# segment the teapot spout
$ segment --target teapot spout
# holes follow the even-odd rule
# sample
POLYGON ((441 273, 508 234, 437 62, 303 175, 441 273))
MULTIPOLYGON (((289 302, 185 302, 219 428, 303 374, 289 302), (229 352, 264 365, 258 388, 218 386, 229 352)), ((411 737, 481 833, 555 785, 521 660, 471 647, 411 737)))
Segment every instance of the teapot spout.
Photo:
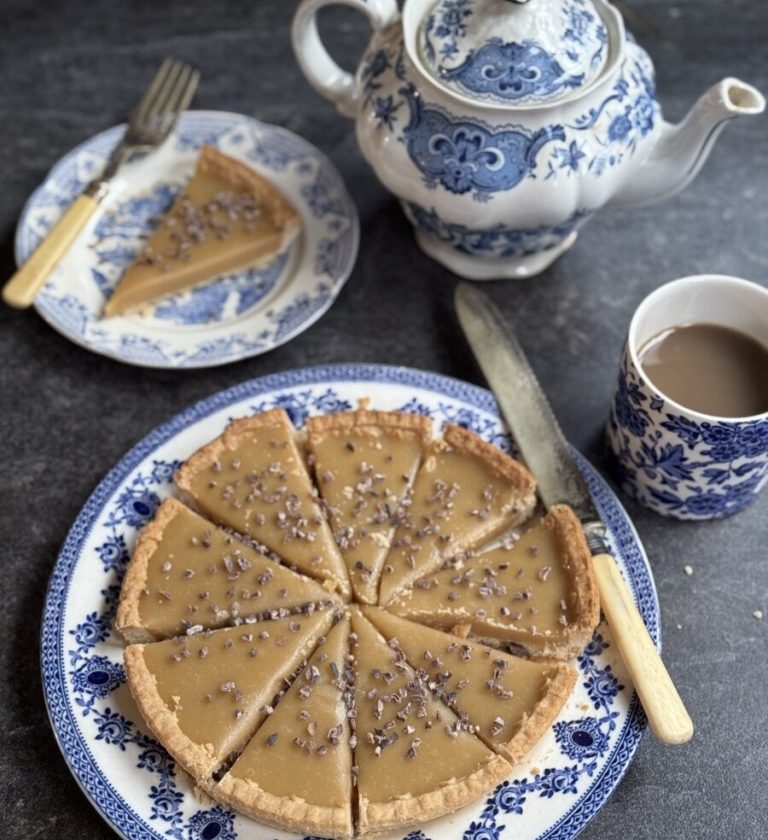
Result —
POLYGON ((674 125, 664 122, 657 142, 648 159, 610 203, 614 207, 649 204, 670 197, 683 189, 695 178, 708 156, 724 125, 733 118, 760 114, 765 110, 766 102, 762 94, 753 87, 735 78, 726 78, 709 89, 696 103, 681 123, 674 125))

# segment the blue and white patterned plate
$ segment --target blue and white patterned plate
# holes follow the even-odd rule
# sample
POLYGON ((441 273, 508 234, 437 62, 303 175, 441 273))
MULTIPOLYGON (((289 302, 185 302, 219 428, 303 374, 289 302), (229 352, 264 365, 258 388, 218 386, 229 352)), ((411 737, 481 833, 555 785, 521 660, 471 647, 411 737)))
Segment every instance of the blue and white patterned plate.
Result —
MULTIPOLYGON (((110 631, 123 572, 139 528, 151 518, 160 500, 171 492, 170 480, 177 465, 198 447, 220 433, 230 418, 282 405, 300 426, 308 415, 353 407, 361 397, 369 397, 376 408, 405 410, 431 415, 438 425, 448 421, 465 425, 501 447, 511 446, 490 392, 457 380, 407 368, 346 365, 295 370, 247 382, 205 400, 179 414, 136 445, 98 486, 74 523, 54 568, 46 600, 42 633, 42 671, 46 702, 53 728, 70 770, 100 813, 123 837, 186 840, 286 840, 294 836, 271 830, 196 795, 189 780, 148 733, 124 683, 121 642, 110 631)), ((581 678, 558 719, 534 750, 493 793, 456 814, 390 840, 566 840, 575 836, 598 810, 626 772, 647 723, 612 641, 609 628, 602 624, 577 664, 581 678)), ((611 529, 613 551, 654 640, 659 641, 659 608, 652 576, 636 533, 615 495, 582 457, 578 459, 601 514, 611 529)))
MULTIPOLYGON (((265 352, 283 343, 310 326, 330 307, 352 270, 360 241, 357 212, 336 169, 315 147, 289 131, 241 115, 222 112, 193 111, 184 113, 173 136, 158 151, 124 167, 102 212, 96 214, 37 297, 34 307, 53 327, 79 345, 122 361, 149 367, 190 368, 218 365, 265 352), (192 291, 163 300, 149 316, 138 315, 100 320, 104 302, 160 216, 193 171, 197 150, 205 142, 241 159, 271 180, 296 207, 302 218, 302 234, 292 247, 266 268, 236 273, 192 291)), ((124 130, 119 125, 90 139, 59 161, 26 204, 18 223, 15 247, 17 264, 24 263, 68 204, 100 170, 124 130)))

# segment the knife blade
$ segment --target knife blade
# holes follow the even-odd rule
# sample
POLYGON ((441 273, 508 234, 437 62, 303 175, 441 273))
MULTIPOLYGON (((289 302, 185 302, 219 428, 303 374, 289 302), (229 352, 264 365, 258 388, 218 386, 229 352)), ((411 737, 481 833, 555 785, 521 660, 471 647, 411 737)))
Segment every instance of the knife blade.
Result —
POLYGON ((505 420, 531 472, 536 476, 539 495, 547 508, 557 504, 568 504, 582 523, 593 553, 605 552, 605 528, 595 507, 585 481, 573 457, 571 449, 523 351, 513 332, 504 321, 502 315, 485 294, 465 284, 460 284, 456 292, 456 307, 460 323, 481 369, 495 396, 505 420))
POLYGON ((615 641, 641 700, 654 733, 665 743, 680 744, 692 738, 693 724, 652 640, 614 559, 610 556, 606 539, 607 529, 598 512, 571 449, 523 351, 512 330, 486 295, 463 282, 456 288, 455 305, 461 326, 478 363, 488 382, 524 460, 536 479, 541 499, 547 507, 557 504, 568 504, 581 522, 592 557, 602 608, 612 629, 615 641))

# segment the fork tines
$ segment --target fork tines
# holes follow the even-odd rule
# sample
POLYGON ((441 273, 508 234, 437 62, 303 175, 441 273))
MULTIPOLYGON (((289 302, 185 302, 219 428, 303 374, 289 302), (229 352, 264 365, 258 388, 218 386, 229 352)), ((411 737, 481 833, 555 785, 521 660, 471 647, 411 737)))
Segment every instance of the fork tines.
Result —
POLYGON ((193 97, 200 79, 200 72, 190 65, 180 61, 166 58, 130 118, 129 123, 129 133, 138 135, 137 140, 142 143, 158 143, 173 129, 180 114, 187 109, 193 97))

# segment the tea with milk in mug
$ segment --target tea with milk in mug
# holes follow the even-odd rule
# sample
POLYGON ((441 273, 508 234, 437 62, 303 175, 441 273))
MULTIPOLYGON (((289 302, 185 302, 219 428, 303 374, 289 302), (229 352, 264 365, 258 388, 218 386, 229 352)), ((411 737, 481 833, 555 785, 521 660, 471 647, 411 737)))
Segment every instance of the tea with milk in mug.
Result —
POLYGON ((686 408, 705 414, 731 418, 748 417, 768 411, 768 349, 752 337, 731 328, 709 323, 700 323, 666 329, 646 342, 639 351, 642 368, 655 389, 686 408))

